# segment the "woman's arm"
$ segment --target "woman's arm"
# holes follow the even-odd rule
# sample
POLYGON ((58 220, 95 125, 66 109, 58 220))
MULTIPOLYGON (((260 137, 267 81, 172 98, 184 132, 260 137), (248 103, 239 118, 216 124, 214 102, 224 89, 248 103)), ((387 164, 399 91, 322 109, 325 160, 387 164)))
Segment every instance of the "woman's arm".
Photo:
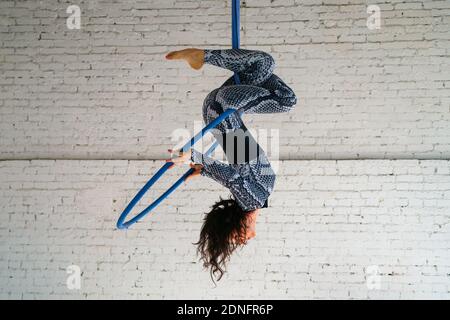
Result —
MULTIPOLYGON (((167 159, 166 162, 172 162, 177 165, 188 163, 190 159, 193 163, 189 165, 195 170, 192 176, 201 175, 209 177, 219 183, 226 187, 229 187, 230 183, 234 178, 238 177, 238 172, 234 167, 230 165, 214 159, 201 153, 194 149, 187 152, 179 153, 178 156, 167 159)), ((167 150, 172 153, 171 149, 167 150)))

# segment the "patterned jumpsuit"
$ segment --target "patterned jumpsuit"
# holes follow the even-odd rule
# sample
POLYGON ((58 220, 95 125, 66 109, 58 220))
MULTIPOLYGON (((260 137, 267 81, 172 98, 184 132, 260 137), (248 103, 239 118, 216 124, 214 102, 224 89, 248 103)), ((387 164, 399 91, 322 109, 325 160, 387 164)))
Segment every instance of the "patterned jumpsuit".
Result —
MULTIPOLYGON (((216 66, 228 69, 238 74, 241 84, 236 85, 232 76, 222 86, 209 93, 204 102, 203 109, 203 117, 206 125, 218 117, 221 113, 230 108, 238 110, 223 121, 217 126, 214 135, 225 149, 218 134, 225 135, 238 129, 247 130, 239 114, 246 113, 274 113, 287 112, 293 109, 297 101, 295 93, 277 76, 273 74, 274 64, 274 59, 266 52, 241 49, 228 49, 224 50, 204 50, 205 54, 204 62, 216 66)), ((267 206, 268 197, 272 193, 275 181, 275 174, 263 150, 257 144, 258 150, 257 156, 247 162, 227 164, 207 156, 192 148, 191 161, 204 165, 200 174, 209 177, 229 189, 239 205, 244 211, 248 211, 267 206)))

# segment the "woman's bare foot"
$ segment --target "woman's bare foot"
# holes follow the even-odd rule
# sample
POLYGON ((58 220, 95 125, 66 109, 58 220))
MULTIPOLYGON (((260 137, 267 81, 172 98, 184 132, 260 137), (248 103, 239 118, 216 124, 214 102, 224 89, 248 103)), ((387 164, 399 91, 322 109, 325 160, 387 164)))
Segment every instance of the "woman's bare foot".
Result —
POLYGON ((182 59, 186 60, 193 69, 198 70, 203 66, 204 62, 204 50, 193 48, 188 48, 190 49, 185 49, 178 51, 173 51, 169 53, 166 55, 166 59, 171 60, 175 60, 182 59))

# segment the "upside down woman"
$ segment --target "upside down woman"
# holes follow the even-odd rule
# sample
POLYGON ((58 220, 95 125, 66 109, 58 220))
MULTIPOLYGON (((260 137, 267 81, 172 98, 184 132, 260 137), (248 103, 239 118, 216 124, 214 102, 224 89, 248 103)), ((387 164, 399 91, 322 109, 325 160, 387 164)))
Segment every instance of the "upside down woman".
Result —
POLYGON ((277 76, 273 74, 274 64, 273 58, 265 52, 240 49, 212 50, 191 49, 169 52, 166 57, 168 60, 181 59, 186 60, 193 69, 198 70, 206 63, 233 71, 239 76, 240 84, 236 84, 232 76, 222 86, 209 93, 203 104, 203 118, 206 125, 212 122, 222 113, 230 108, 238 111, 229 116, 217 126, 213 134, 220 143, 228 160, 228 164, 211 158, 193 149, 189 152, 181 153, 174 158, 167 159, 177 165, 191 161, 191 167, 195 169, 191 176, 204 175, 228 188, 232 195, 229 199, 220 199, 205 216, 199 240, 196 244, 205 268, 211 268, 211 277, 219 272, 218 281, 222 278, 227 261, 236 248, 246 244, 248 240, 256 236, 255 226, 257 217, 261 209, 268 206, 268 199, 273 190, 275 179, 275 174, 264 152, 254 140, 239 115, 247 113, 278 113, 291 111, 297 102, 296 94, 277 76), (244 132, 244 135, 249 137, 251 142, 245 146, 245 161, 235 161, 241 150, 227 148, 224 142, 228 136, 237 131, 244 132), (256 152, 249 152, 251 143, 256 146, 256 152), (233 151, 238 154, 229 156, 233 151))

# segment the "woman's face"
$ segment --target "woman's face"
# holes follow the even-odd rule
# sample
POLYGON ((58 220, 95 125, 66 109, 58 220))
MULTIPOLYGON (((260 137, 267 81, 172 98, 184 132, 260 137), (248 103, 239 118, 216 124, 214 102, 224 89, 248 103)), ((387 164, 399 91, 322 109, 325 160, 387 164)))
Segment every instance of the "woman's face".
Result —
POLYGON ((235 238, 236 241, 240 244, 244 244, 249 240, 255 237, 256 235, 256 219, 259 212, 259 208, 247 213, 246 226, 247 224, 247 231, 245 237, 243 237, 239 239, 235 238))

